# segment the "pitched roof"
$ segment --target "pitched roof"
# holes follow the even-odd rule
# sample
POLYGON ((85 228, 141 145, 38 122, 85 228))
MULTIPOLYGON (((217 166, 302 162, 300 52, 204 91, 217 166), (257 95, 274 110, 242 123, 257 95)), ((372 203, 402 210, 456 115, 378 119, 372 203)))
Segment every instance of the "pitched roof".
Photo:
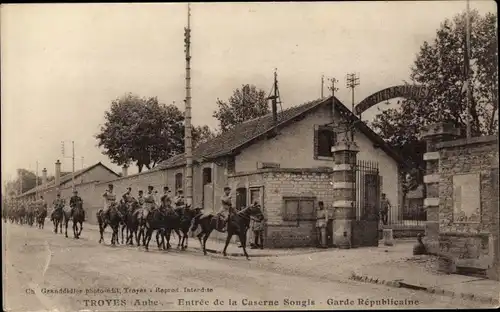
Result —
MULTIPOLYGON (((194 160, 199 161, 206 159, 213 159, 222 156, 232 154, 238 149, 251 144, 262 137, 273 129, 273 121, 272 114, 268 114, 258 118, 252 119, 237 125, 232 129, 223 133, 211 140, 202 144, 193 150, 193 156, 194 160)), ((332 102, 332 97, 319 99, 286 109, 278 113, 278 127, 283 127, 305 114, 324 104, 328 104, 332 102)), ((336 106, 339 110, 345 112, 351 118, 356 121, 357 128, 367 136, 390 156, 395 159, 398 163, 402 163, 401 157, 385 143, 385 141, 368 127, 365 123, 361 121, 344 105, 339 100, 335 98, 336 106)), ((185 165, 185 154, 178 154, 160 163, 154 170, 160 170, 185 165)))
MULTIPOLYGON (((77 171, 75 171, 74 175, 75 179, 81 175, 93 169, 98 166, 102 166, 117 177, 119 177, 119 175, 109 168, 101 163, 102 162, 99 162, 95 164, 77 171)), ((40 185, 27 191, 20 195, 18 196, 23 196, 32 194, 38 191, 53 187, 55 186, 55 180, 51 180, 51 181, 45 184, 40 185)), ((72 176, 71 172, 67 173, 66 173, 60 177, 60 185, 62 185, 72 180, 72 176)))

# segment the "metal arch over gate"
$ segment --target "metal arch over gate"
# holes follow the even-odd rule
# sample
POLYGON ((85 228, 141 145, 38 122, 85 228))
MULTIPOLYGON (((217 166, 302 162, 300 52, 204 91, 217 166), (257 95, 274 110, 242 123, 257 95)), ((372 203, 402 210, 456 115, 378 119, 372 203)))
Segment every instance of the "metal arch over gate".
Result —
POLYGON ((412 98, 416 99, 423 98, 427 97, 429 93, 428 89, 422 86, 416 85, 402 85, 398 86, 395 86, 384 89, 369 96, 363 100, 355 107, 354 111, 356 115, 360 114, 373 106, 378 103, 395 98, 401 97, 406 98, 412 98))

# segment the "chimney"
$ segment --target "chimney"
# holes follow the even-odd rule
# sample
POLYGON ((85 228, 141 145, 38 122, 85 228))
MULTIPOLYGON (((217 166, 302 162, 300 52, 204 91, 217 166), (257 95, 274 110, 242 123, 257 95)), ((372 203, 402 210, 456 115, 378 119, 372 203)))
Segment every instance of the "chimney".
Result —
POLYGON ((122 177, 127 177, 128 175, 128 166, 126 165, 125 164, 122 168, 122 177))
POLYGON ((45 167, 42 171, 42 185, 45 185, 47 182, 47 170, 45 167))
POLYGON ((60 185, 61 167, 61 163, 58 159, 55 164, 55 186, 58 188, 60 185))

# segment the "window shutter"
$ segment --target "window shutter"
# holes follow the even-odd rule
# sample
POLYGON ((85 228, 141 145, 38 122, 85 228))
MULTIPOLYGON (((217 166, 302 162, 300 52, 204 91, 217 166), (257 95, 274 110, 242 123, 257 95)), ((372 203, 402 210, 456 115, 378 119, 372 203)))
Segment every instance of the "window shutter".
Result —
POLYGON ((314 200, 310 199, 302 199, 304 200, 300 200, 300 220, 307 220, 305 221, 315 220, 315 213, 314 200))
POLYGON ((285 200, 284 207, 283 220, 288 221, 296 221, 298 220, 299 210, 299 201, 297 200, 285 200))

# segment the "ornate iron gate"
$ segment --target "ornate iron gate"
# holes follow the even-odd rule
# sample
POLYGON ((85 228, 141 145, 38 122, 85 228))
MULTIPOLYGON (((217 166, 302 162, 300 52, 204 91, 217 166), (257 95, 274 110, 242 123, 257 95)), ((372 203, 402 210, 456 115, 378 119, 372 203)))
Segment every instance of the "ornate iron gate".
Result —
POLYGON ((382 179, 379 173, 378 163, 370 161, 358 161, 354 169, 356 178, 355 188, 353 190, 356 194, 356 220, 353 225, 353 247, 368 246, 378 246, 378 230, 382 179))

